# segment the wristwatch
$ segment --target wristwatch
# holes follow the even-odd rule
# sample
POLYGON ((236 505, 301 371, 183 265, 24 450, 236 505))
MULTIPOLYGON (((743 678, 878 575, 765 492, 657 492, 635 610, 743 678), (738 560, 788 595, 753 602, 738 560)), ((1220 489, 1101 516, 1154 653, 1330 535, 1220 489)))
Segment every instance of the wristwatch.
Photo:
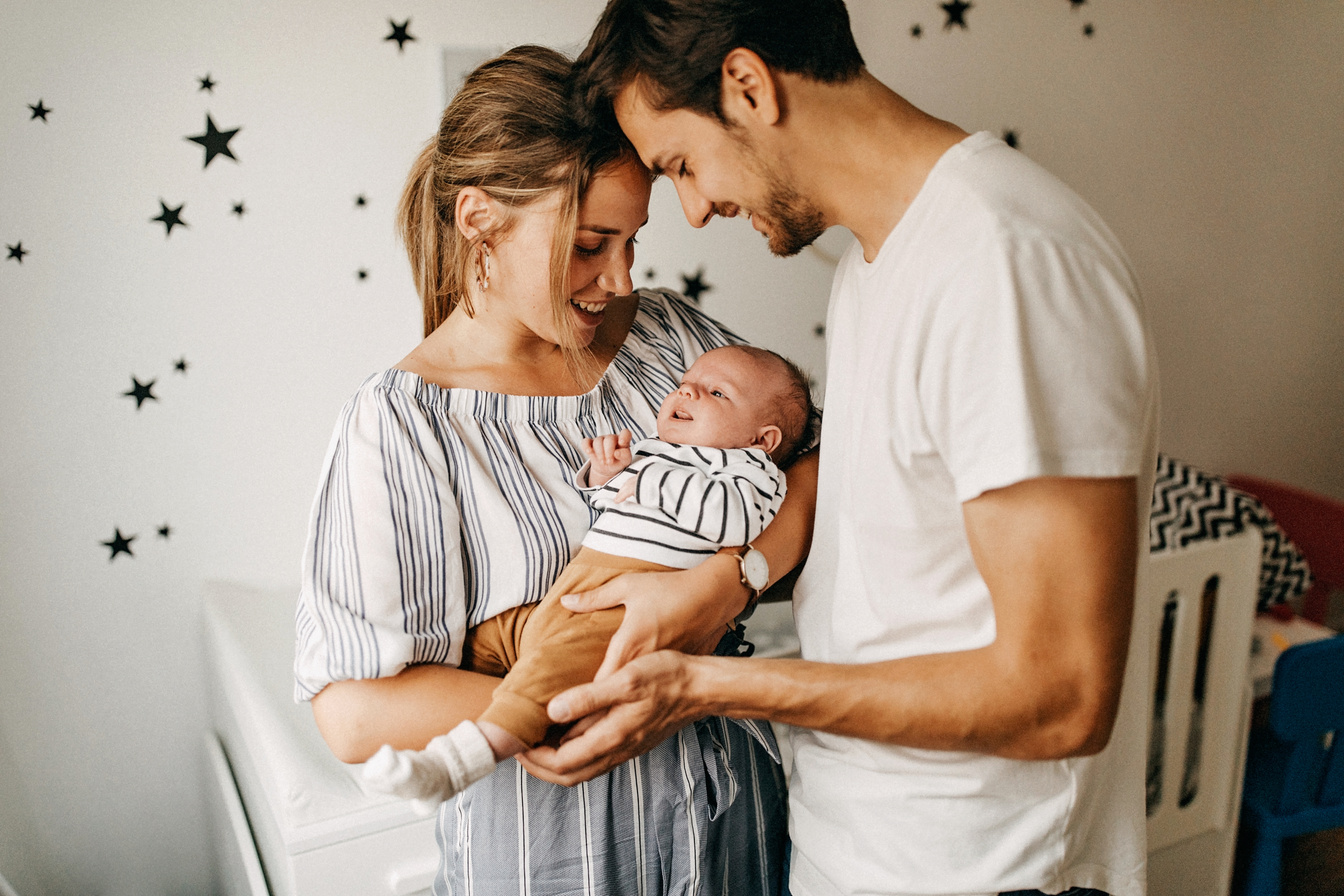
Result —
POLYGON ((762 593, 769 584, 769 566, 765 555, 748 543, 736 554, 741 572, 741 582, 750 589, 751 595, 744 610, 737 617, 735 621, 739 623, 749 618, 755 610, 762 593))

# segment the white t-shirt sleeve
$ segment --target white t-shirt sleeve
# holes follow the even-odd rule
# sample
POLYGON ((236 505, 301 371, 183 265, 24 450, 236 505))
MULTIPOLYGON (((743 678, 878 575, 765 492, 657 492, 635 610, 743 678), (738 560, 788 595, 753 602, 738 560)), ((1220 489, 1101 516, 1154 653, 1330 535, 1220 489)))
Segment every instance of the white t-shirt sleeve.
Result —
POLYGON ((963 256, 971 261, 956 272, 933 313, 920 369, 919 398, 927 428, 954 479, 958 500, 966 501, 988 490, 1039 476, 1109 477, 1138 475, 1144 459, 1144 405, 1148 378, 1144 328, 1129 270, 1088 250, 1027 234, 991 242, 963 256))

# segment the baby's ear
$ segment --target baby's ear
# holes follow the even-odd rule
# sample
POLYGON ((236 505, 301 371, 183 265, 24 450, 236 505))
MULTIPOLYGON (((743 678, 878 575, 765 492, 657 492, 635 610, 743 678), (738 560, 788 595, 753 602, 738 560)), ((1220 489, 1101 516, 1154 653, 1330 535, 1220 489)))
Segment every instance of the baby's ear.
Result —
POLYGON ((760 447, 772 456, 782 441, 782 430, 776 425, 770 424, 760 428, 750 447, 760 447))

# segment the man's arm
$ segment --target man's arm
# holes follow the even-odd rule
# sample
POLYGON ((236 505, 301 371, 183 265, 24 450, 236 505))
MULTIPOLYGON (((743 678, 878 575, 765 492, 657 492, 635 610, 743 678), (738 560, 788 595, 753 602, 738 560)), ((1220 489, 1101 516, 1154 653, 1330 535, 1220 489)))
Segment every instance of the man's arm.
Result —
POLYGON ((1115 718, 1129 641, 1138 543, 1135 479, 1041 478, 990 491, 963 504, 965 524, 975 561, 990 590, 996 617, 997 639, 984 648, 859 665, 688 656, 662 651, 634 661, 606 679, 568 691, 551 703, 552 718, 571 721, 598 712, 581 734, 555 751, 537 750, 528 756, 529 769, 566 784, 584 780, 648 749, 686 722, 709 715, 768 719, 844 735, 921 748, 974 751, 1020 759, 1047 759, 1096 753, 1106 745, 1115 718))

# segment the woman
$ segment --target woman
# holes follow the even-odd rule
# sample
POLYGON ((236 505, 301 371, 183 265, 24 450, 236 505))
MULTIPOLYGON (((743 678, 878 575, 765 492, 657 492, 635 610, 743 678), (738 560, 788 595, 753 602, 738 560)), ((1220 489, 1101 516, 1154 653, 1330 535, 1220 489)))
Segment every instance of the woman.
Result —
MULTIPOLYGON (((657 405, 696 356, 735 337, 675 296, 652 292, 634 295, 629 275, 636 233, 647 218, 649 172, 612 136, 578 134, 566 114, 567 59, 545 48, 521 47, 479 67, 444 113, 438 136, 419 156, 402 199, 399 220, 425 310, 425 340, 395 367, 368 379, 341 413, 313 513, 298 620, 297 680, 326 740, 342 761, 363 762, 383 743, 414 750, 483 709, 497 680, 458 667, 467 630, 502 610, 539 599, 577 547, 593 516, 570 480, 584 436, 630 428, 639 437, 653 432, 657 405)), ((433 892, 567 894, 778 893, 784 833, 783 780, 767 725, 708 718, 678 731, 651 751, 573 789, 536 779, 511 762, 440 809, 438 832, 443 858, 433 892)), ((689 572, 644 575, 626 594, 626 622, 617 639, 628 653, 663 647, 711 648, 748 599, 735 558, 719 554, 689 572)), ((780 574, 799 562, 810 523, 809 483, 805 482, 756 545, 780 574)))

